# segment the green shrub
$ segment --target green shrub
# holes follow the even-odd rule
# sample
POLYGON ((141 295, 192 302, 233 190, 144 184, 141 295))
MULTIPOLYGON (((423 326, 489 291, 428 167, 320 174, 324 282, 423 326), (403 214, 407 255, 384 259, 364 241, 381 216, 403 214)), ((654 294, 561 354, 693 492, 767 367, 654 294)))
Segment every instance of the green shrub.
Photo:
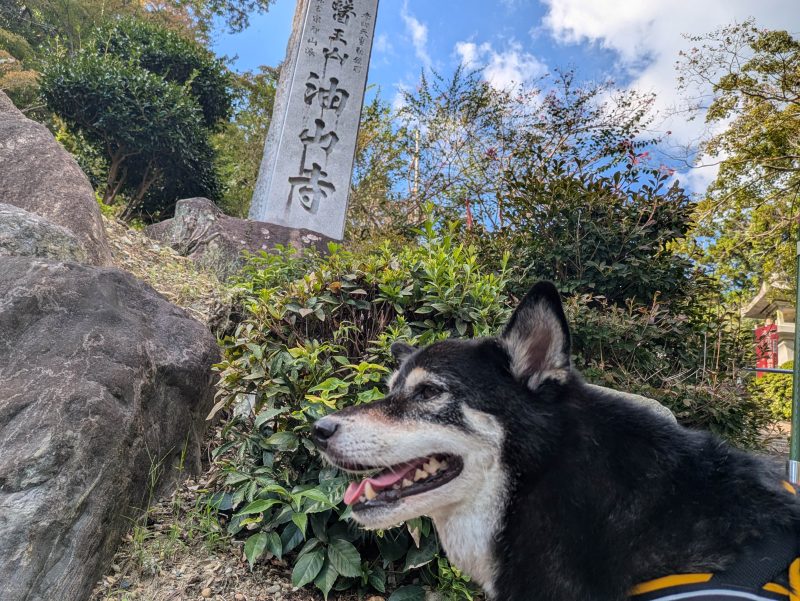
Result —
MULTIPOLYGON (((680 422, 686 426, 710 430, 737 446, 756 449, 762 442, 761 431, 771 419, 764 403, 728 375, 725 369, 703 368, 702 352, 704 339, 702 334, 686 315, 673 313, 666 307, 657 303, 643 307, 629 301, 623 306, 618 306, 601 297, 589 295, 575 295, 566 299, 565 310, 571 326, 574 364, 589 381, 612 388, 654 398, 672 410, 680 422)), ((734 339, 737 333, 728 331, 721 335, 734 339)), ((717 362, 709 360, 709 366, 717 362)))
POLYGON ((165 218, 171 213, 176 200, 191 196, 218 197, 220 188, 210 136, 218 121, 228 117, 231 107, 231 98, 227 88, 229 80, 223 64, 203 47, 159 26, 130 19, 120 19, 94 32, 80 50, 69 54, 64 48, 54 48, 47 58, 41 77, 41 93, 47 107, 63 121, 73 135, 72 150, 76 151, 95 181, 102 180, 103 202, 113 205, 118 197, 125 197, 128 204, 121 217, 165 218))
POLYGON ((32 58, 34 54, 33 50, 27 41, 22 37, 12 32, 0 27, 0 50, 5 50, 16 59, 20 61, 26 61, 32 58))
MULTIPOLYGON (((328 258, 286 249, 250 257, 239 279, 244 297, 241 322, 222 342, 224 350, 216 411, 227 410, 230 417, 224 428, 224 443, 215 451, 215 460, 226 475, 224 490, 214 494, 213 501, 226 516, 228 533, 245 539, 245 555, 252 564, 267 552, 292 558, 294 585, 313 584, 327 596, 331 590, 397 588, 394 598, 422 599, 424 584, 453 600, 470 598, 471 589, 462 575, 441 556, 434 529, 428 519, 417 519, 389 532, 367 533, 348 524, 349 511, 341 502, 348 478, 323 463, 308 436, 312 422, 330 412, 382 398, 382 383, 392 363, 388 347, 397 338, 421 346, 446 337, 495 335, 510 315, 511 300, 505 259, 496 275, 479 264, 476 249, 456 243, 454 228, 437 233, 429 222, 420 234, 420 245, 398 249, 387 245, 361 253, 348 252, 333 244, 328 258)), ((655 304, 646 311, 632 303, 622 307, 595 296, 574 295, 565 302, 573 332, 575 364, 593 382, 654 397, 669 406, 685 424, 711 429, 740 445, 755 445, 766 411, 739 387, 717 374, 687 374, 676 356, 683 353, 689 333, 685 316, 677 316, 655 304)))
POLYGON ((298 587, 312 582, 327 597, 331 589, 371 588, 383 593, 387 586, 401 586, 393 598, 423 599, 420 582, 435 587, 451 599, 470 598, 464 578, 443 559, 430 520, 417 519, 389 532, 368 533, 347 524, 348 510, 341 502, 347 478, 322 462, 307 434, 314 420, 336 410, 382 398, 382 382, 391 363, 389 346, 396 338, 423 345, 450 336, 493 335, 508 317, 505 273, 489 274, 479 269, 475 250, 455 243, 452 229, 438 235, 428 223, 420 246, 398 250, 386 246, 359 256, 332 245, 329 257, 300 256, 291 251, 251 259, 240 283, 247 289, 246 314, 233 335, 225 340, 217 409, 231 407, 235 416, 225 427, 226 442, 215 453, 226 474, 226 492, 215 497, 218 507, 234 512, 227 527, 232 535, 247 536, 244 553, 252 564, 267 550, 278 556, 294 553, 293 583, 298 587))
POLYGON ((692 294, 691 265, 687 258, 673 251, 672 246, 684 236, 689 226, 690 199, 677 183, 669 185, 669 175, 663 172, 641 169, 631 166, 608 177, 581 171, 574 173, 563 161, 545 160, 521 174, 511 173, 508 193, 504 200, 504 213, 509 225, 486 236, 486 254, 490 255, 499 248, 511 252, 510 266, 516 271, 514 293, 523 293, 539 279, 557 281, 563 293, 591 293, 622 306, 631 298, 642 304, 649 304, 656 297, 663 302, 686 298, 692 294))
MULTIPOLYGON (((753 397, 768 407, 773 417, 780 420, 790 420, 792 413, 792 385, 793 379, 791 374, 783 374, 767 373, 759 378, 754 378, 749 382, 748 387, 753 397)), ((784 369, 793 369, 793 361, 783 363, 780 367, 784 369)))

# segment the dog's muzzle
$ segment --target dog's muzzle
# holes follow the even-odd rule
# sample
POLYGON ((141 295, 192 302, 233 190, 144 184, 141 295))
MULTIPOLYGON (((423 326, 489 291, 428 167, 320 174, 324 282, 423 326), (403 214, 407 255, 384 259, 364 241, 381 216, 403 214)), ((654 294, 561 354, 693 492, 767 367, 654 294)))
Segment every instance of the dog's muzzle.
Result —
POLYGON ((326 450, 329 441, 335 434, 340 426, 332 417, 325 417, 316 421, 312 428, 311 436, 313 441, 319 449, 326 450))

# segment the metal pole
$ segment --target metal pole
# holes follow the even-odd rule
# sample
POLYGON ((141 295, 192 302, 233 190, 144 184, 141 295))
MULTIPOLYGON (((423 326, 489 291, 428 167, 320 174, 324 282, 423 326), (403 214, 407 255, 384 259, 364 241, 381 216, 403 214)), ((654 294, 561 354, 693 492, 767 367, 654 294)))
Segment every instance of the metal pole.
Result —
POLYGON ((796 284, 795 323, 794 354, 792 396, 792 410, 790 452, 787 464, 787 478, 793 484, 800 484, 800 323, 798 323, 798 315, 800 311, 800 240, 797 245, 796 267, 797 265, 796 284))
POLYGON ((749 371, 763 373, 788 374, 794 374, 794 369, 769 368, 746 368, 740 368, 744 371, 749 371))

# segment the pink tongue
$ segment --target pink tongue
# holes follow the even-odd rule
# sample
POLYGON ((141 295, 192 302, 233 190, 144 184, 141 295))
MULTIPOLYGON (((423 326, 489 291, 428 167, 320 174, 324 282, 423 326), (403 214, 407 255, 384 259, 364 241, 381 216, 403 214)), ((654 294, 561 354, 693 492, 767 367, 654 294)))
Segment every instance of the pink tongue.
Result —
POLYGON ((401 480, 410 470, 415 468, 417 464, 407 463, 397 467, 394 471, 383 473, 375 477, 365 479, 360 482, 353 482, 349 484, 344 496, 344 501, 346 505, 351 505, 359 499, 364 492, 368 482, 376 492, 390 487, 401 480))

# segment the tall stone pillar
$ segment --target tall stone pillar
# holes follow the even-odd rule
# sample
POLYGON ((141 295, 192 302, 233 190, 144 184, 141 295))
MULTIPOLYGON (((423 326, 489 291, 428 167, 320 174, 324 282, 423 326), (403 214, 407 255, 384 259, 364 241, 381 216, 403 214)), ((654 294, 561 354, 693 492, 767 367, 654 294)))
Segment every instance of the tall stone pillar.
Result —
POLYGON ((296 228, 308 229, 334 239, 342 240, 359 123, 365 90, 378 4, 378 0, 298 0, 292 31, 279 81, 272 118, 249 215, 250 219, 296 228))

